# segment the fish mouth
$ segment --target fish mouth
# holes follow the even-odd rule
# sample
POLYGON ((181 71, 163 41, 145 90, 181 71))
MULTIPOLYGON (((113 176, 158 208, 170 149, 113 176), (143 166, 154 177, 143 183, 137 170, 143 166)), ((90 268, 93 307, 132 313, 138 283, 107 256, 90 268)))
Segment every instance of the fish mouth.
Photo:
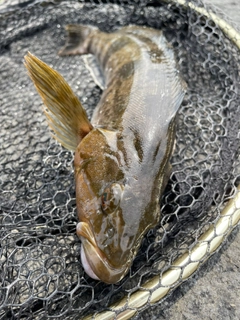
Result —
POLYGON ((81 252, 81 260, 85 271, 91 278, 102 281, 109 284, 115 283, 122 279, 125 274, 127 270, 126 266, 120 267, 119 268, 113 267, 102 250, 98 247, 93 233, 88 223, 84 222, 79 222, 77 226, 77 234, 80 238, 82 243, 81 252))

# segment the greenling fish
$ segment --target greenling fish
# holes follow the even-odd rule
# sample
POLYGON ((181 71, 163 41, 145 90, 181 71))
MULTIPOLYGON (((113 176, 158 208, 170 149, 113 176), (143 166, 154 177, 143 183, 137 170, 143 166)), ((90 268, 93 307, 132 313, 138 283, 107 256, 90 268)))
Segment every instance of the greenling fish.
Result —
POLYGON ((140 245, 144 234, 158 223, 160 216, 159 200, 170 176, 171 168, 169 161, 174 146, 176 114, 182 102, 185 89, 177 69, 173 51, 168 44, 161 31, 145 27, 135 26, 124 27, 113 33, 105 33, 92 26, 70 25, 66 27, 69 34, 65 47, 60 51, 60 55, 70 55, 90 53, 95 55, 105 77, 105 88, 90 123, 81 104, 61 75, 30 53, 25 58, 25 64, 32 79, 47 108, 45 111, 50 127, 54 130, 55 138, 65 147, 76 152, 74 162, 76 185, 76 200, 79 219, 77 234, 81 240, 81 260, 86 273, 93 278, 109 283, 115 283, 123 278, 129 269, 140 245))

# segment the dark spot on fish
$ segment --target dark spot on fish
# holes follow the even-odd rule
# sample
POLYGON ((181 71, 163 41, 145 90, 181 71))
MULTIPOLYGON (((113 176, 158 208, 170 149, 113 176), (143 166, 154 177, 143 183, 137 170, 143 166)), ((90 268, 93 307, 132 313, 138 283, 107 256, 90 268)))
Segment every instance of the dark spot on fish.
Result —
POLYGON ((163 60, 164 52, 158 46, 158 45, 149 38, 139 34, 135 36, 144 43, 147 47, 147 50, 148 52, 152 63, 158 63, 158 64, 162 62, 163 60))
POLYGON ((161 138, 158 142, 158 143, 154 151, 153 156, 153 162, 155 162, 155 160, 158 155, 162 140, 161 142, 161 138))
POLYGON ((102 58, 100 55, 100 60, 102 63, 102 67, 105 69, 107 63, 110 57, 118 51, 123 49, 125 46, 130 45, 128 44, 132 41, 127 37, 119 37, 121 38, 117 38, 114 42, 113 41, 106 52, 104 52, 104 56, 102 58))
POLYGON ((153 62, 151 63, 158 63, 158 64, 162 62, 163 60, 163 51, 159 49, 155 48, 153 49, 151 49, 150 53, 149 53, 151 61, 153 62))
POLYGON ((140 162, 142 162, 143 158, 143 152, 142 145, 143 143, 138 131, 133 129, 132 131, 134 135, 133 143, 134 143, 135 150, 137 151, 138 157, 140 162))
POLYGON ((117 147, 120 152, 119 153, 120 157, 121 156, 123 157, 119 159, 119 162, 120 166, 124 167, 124 166, 128 167, 130 164, 128 155, 124 144, 125 144, 125 139, 127 139, 123 137, 123 138, 119 140, 118 138, 117 143, 117 147))
POLYGON ((129 61, 129 62, 124 64, 119 70, 119 75, 122 81, 123 80, 124 80, 128 78, 133 76, 134 74, 134 69, 135 71, 134 65, 134 61, 129 61))

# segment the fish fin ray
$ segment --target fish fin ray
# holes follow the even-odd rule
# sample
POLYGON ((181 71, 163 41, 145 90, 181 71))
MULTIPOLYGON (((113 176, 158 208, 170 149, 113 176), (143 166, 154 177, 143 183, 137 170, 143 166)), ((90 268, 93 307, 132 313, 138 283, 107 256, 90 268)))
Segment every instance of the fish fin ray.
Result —
POLYGON ((34 84, 45 105, 44 112, 50 127, 54 132, 54 137, 66 148, 75 152, 77 146, 83 137, 90 132, 93 128, 87 117, 86 111, 85 111, 77 97, 62 76, 56 71, 29 52, 25 57, 25 65, 28 71, 28 73, 34 84))
POLYGON ((58 54, 61 56, 74 55, 78 55, 87 54, 88 52, 88 47, 90 39, 90 34, 98 29, 92 26, 84 25, 77 25, 71 24, 73 25, 67 25, 66 28, 68 35, 66 42, 66 43, 63 47, 59 52, 58 54))

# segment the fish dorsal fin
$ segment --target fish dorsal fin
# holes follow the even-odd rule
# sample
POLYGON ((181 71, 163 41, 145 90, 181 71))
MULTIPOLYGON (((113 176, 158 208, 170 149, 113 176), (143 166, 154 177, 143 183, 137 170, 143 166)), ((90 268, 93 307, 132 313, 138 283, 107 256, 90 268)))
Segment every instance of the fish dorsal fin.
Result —
POLYGON ((77 146, 83 137, 89 133, 93 128, 87 117, 86 111, 82 106, 79 100, 62 76, 56 71, 29 52, 25 57, 25 65, 32 80, 46 107, 44 110, 49 126, 54 132, 54 138, 60 142, 64 147, 75 152, 77 146))

